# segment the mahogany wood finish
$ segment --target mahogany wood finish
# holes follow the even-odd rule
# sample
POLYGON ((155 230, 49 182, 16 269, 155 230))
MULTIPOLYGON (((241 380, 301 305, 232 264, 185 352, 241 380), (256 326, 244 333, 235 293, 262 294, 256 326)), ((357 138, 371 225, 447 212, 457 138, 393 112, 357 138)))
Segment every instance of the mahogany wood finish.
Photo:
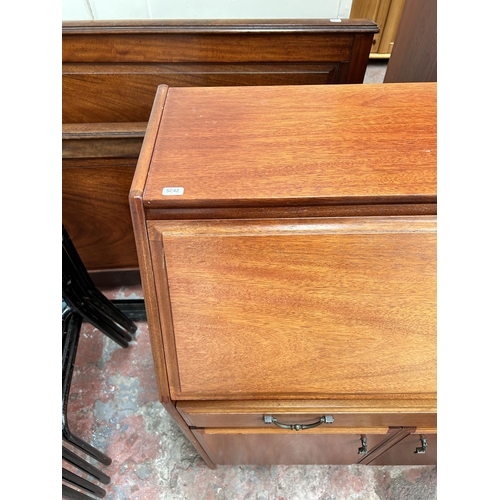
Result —
POLYGON ((136 160, 139 154, 147 124, 147 122, 131 122, 129 123, 97 123, 65 124, 63 128, 63 146, 62 153, 64 159, 77 158, 132 158, 136 160))
POLYGON ((323 205, 436 203, 436 88, 415 84, 408 86, 373 84, 359 88, 351 86, 339 86, 331 93, 328 86, 290 86, 277 93, 273 87, 256 87, 249 98, 246 88, 171 88, 159 134, 170 139, 157 143, 150 167, 150 176, 145 191, 145 201, 148 208, 178 208, 193 207, 323 205), (183 186, 185 191, 182 197, 164 197, 162 193, 163 186, 183 186), (214 106, 207 105, 208 97, 214 102, 214 106), (245 176, 240 174, 245 165, 245 176), (408 102, 410 92, 413 103, 408 102))
MULTIPOLYGON (((415 432, 436 435, 436 83, 357 86, 182 88, 159 87, 130 193, 130 200, 161 400, 209 464, 336 463, 382 464, 387 453, 401 446, 415 432), (321 425, 308 430, 288 430, 264 422, 264 416, 273 416, 282 424, 321 425), (363 436, 370 438, 371 448, 361 455, 357 454, 363 436), (334 416, 333 423, 321 423, 321 416, 334 416)), ((386 463, 434 463, 435 454, 413 460, 405 452, 393 451, 386 463)))
POLYGON ((138 260, 132 237, 132 229, 125 192, 129 190, 157 87, 161 84, 183 87, 202 86, 306 85, 352 83, 362 83, 368 61, 371 42, 379 27, 372 21, 348 20, 333 22, 323 20, 221 21, 125 21, 63 22, 62 28, 63 220, 87 269, 91 271, 138 269, 138 260), (100 193, 96 182, 103 185, 104 193, 100 193), (106 200, 105 204, 96 200, 97 195, 106 200))
POLYGON ((389 61, 383 83, 420 82, 437 82, 437 0, 405 0, 397 33, 394 42, 394 47, 389 61))
POLYGON ((436 429, 434 428, 429 430, 423 429, 410 434, 383 453, 379 455, 371 460, 368 459, 367 464, 374 465, 433 465, 437 463, 437 436, 436 429), (426 439, 426 446, 425 453, 416 453, 417 449, 422 447, 422 438, 426 439))
POLYGON ((431 394, 435 392, 436 343, 436 246, 435 217, 370 217, 366 218, 217 221, 156 222, 151 226, 149 238, 152 243, 160 242, 153 251, 154 274, 159 277, 157 287, 160 301, 171 305, 159 311, 164 331, 176 341, 167 358, 167 368, 172 380, 171 391, 175 399, 240 399, 297 397, 306 398, 358 393, 377 394, 431 394))
POLYGON ((246 20, 224 21, 134 21, 64 22, 62 36, 63 86, 63 123, 147 122, 158 84, 167 84, 172 87, 201 86, 350 83, 362 83, 368 60, 371 41, 378 28, 373 21, 344 20, 335 23, 325 20, 256 21, 246 20))
POLYGON ((137 260, 133 231, 128 228, 132 226, 129 204, 122 201, 127 199, 137 162, 137 158, 71 158, 63 160, 62 179, 62 219, 72 239, 84 245, 85 261, 82 255, 85 266, 90 270, 110 269, 118 265, 122 268, 134 268, 137 260))
MULTIPOLYGON (((215 465, 176 409, 170 397, 165 361, 165 351, 161 336, 159 335, 160 329, 158 315, 158 306, 157 302, 152 294, 145 293, 144 296, 149 332, 155 332, 150 338, 160 399, 163 405, 209 466, 214 469, 215 465)), ((142 205, 143 189, 146 180, 148 165, 148 158, 152 153, 154 142, 146 141, 143 146, 143 154, 139 159, 131 185, 128 198, 140 265, 141 280, 145 289, 153 289, 154 283, 151 266, 149 245, 147 241, 147 235, 146 222, 142 205)), ((154 101, 157 105, 153 107, 150 119, 146 130, 155 137, 168 88, 164 86, 159 88, 154 101)))
POLYGON ((365 436, 368 449, 375 448, 383 441, 387 432, 386 428, 376 428, 371 427, 356 429, 334 429, 324 430, 320 428, 299 432, 293 430, 253 429, 197 429, 193 432, 215 463, 222 465, 240 464, 245 465, 309 465, 324 464, 347 465, 356 463, 364 456, 357 452, 362 445, 361 438, 365 436))
POLYGON ((435 399, 422 399, 418 400, 414 397, 410 399, 395 398, 377 399, 363 399, 358 396, 336 400, 281 400, 271 401, 267 400, 247 401, 230 400, 224 401, 180 401, 176 403, 176 408, 188 424, 195 427, 214 427, 218 428, 237 427, 267 427, 263 420, 263 415, 272 415, 287 424, 298 423, 310 423, 327 414, 335 415, 336 426, 349 428, 374 426, 379 427, 391 427, 399 425, 435 428, 437 424, 436 417, 436 404, 435 399))

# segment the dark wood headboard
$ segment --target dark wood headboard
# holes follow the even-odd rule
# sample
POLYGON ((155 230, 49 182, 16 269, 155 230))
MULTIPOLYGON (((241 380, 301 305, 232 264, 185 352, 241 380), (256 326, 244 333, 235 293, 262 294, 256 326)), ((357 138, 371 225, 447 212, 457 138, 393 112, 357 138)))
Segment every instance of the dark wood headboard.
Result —
POLYGON ((324 20, 220 21, 128 21, 62 22, 62 112, 63 126, 62 149, 62 211, 63 221, 88 271, 138 269, 138 264, 128 203, 128 194, 145 130, 158 85, 182 86, 285 85, 347 84, 362 83, 366 69, 374 34, 378 32, 378 26, 372 21, 347 19, 335 22, 324 20))

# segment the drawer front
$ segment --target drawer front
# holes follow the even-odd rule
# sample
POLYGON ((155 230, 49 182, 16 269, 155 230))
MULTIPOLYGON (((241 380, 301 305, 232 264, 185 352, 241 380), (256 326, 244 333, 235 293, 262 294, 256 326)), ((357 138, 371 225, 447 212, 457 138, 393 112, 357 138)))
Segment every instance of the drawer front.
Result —
POLYGON ((186 413, 178 406, 179 411, 188 425, 196 427, 232 427, 236 428, 269 427, 264 421, 264 415, 275 417, 279 422, 287 425, 296 424, 310 424, 316 422, 327 414, 333 416, 335 426, 342 427, 357 427, 380 426, 393 427, 397 426, 408 427, 422 426, 435 427, 437 419, 436 414, 428 414, 422 413, 418 414, 390 413, 336 413, 282 414, 275 412, 271 412, 255 414, 225 413, 186 413))
POLYGON ((336 429, 332 431, 310 429, 303 431, 255 429, 238 430, 232 429, 196 429, 192 431, 215 463, 221 465, 305 465, 324 464, 341 465, 354 464, 365 456, 363 452, 368 452, 382 442, 387 435, 387 429, 359 429, 359 433, 336 429))
POLYGON ((354 394, 433 395, 436 390, 436 217, 389 217, 302 219, 155 221, 149 227, 157 292, 172 398, 176 400, 312 398, 354 394))
MULTIPOLYGON (((351 428, 362 427, 416 427, 435 428, 437 424, 435 401, 420 401, 418 405, 414 402, 412 407, 409 401, 356 401, 332 402, 308 401, 304 402, 296 401, 253 402, 223 401, 217 402, 179 401, 175 406, 189 426, 203 428, 272 428, 274 424, 265 423, 264 417, 274 417, 280 423, 287 425, 301 424, 309 425, 319 421, 323 417, 329 416, 333 418, 333 427, 351 428)), ((319 424, 324 428, 331 427, 327 424, 319 424)))

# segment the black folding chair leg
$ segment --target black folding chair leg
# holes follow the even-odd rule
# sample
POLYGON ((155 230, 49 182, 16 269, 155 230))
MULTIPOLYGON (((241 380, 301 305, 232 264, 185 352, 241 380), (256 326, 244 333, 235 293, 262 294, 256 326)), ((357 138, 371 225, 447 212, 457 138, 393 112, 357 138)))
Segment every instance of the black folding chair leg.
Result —
POLYGON ((110 332, 114 332, 129 342, 134 339, 133 335, 127 330, 112 320, 97 306, 93 302, 89 301, 80 307, 82 315, 92 319, 92 323, 95 326, 99 326, 103 328, 102 332, 106 334, 110 332))
POLYGON ((113 302, 96 289, 90 295, 92 302, 99 308, 112 320, 123 328, 130 333, 135 333, 137 329, 137 325, 121 311, 114 306, 113 302))
POLYGON ((88 443, 77 436, 73 435, 67 428, 63 430, 63 439, 94 458, 104 465, 110 465, 112 461, 110 457, 106 455, 88 443))
POLYGON ((90 323, 108 337, 110 338, 124 348, 129 347, 129 342, 133 341, 133 337, 127 332, 122 329, 117 328, 115 324, 103 317, 98 317, 88 304, 77 309, 81 315, 90 323))
MULTIPOLYGON (((63 276, 66 275, 72 288, 78 290, 77 294, 81 297, 84 297, 112 321, 130 333, 135 333, 137 327, 133 321, 112 304, 111 300, 106 297, 94 284, 65 228, 62 225, 62 238, 63 276)), ((63 278, 63 282, 68 281, 63 278)))
POLYGON ((63 270, 62 291, 62 296, 64 300, 72 309, 76 311, 86 320, 106 335, 123 347, 128 347, 128 344, 133 338, 132 334, 117 323, 113 321, 87 296, 79 288, 72 277, 63 270))
POLYGON ((62 498, 68 500, 95 500, 94 498, 89 496, 70 487, 64 484, 62 484, 62 498))
POLYGON ((92 476, 99 481, 104 484, 108 485, 111 481, 110 477, 91 464, 90 464, 67 448, 62 445, 62 458, 84 472, 92 476))
POLYGON ((109 465, 112 461, 109 457, 71 432, 67 420, 67 407, 77 349, 81 324, 81 316, 76 312, 66 310, 63 316, 63 339, 62 374, 62 393, 63 397, 62 406, 62 438, 105 465, 109 465))
POLYGON ((100 498, 104 498, 106 494, 106 491, 100 487, 85 479, 62 467, 62 479, 69 483, 81 488, 91 493, 100 498))

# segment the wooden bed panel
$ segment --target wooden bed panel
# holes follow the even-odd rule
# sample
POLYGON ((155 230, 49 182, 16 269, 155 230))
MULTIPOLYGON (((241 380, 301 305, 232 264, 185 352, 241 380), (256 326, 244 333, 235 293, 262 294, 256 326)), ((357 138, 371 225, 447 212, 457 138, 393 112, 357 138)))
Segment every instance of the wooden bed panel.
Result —
POLYGON ((62 180, 62 216, 63 222, 71 238, 79 244, 77 250, 88 270, 95 270, 136 268, 138 264, 128 197, 137 162, 136 158, 100 158, 91 160, 63 159, 62 180))
POLYGON ((72 65, 63 77, 63 96, 77 95, 79 99, 63 98, 63 123, 122 122, 142 122, 148 120, 157 87, 162 83, 175 87, 212 86, 270 85, 309 85, 335 83, 341 78, 340 63, 267 64, 241 65, 232 63, 227 65, 222 64, 184 65, 135 65, 114 67, 108 64, 101 66, 72 65))
POLYGON ((145 28, 144 33, 121 34, 93 34, 91 43, 87 43, 88 35, 72 35, 63 47, 63 62, 79 61, 88 63, 119 62, 126 60, 131 63, 156 62, 169 63, 198 62, 224 62, 228 63, 251 62, 273 62, 285 60, 291 62, 349 60, 352 47, 353 33, 337 33, 333 36, 323 33, 272 33, 274 32, 252 34, 235 32, 216 34, 201 32, 194 34, 148 33, 145 28))

